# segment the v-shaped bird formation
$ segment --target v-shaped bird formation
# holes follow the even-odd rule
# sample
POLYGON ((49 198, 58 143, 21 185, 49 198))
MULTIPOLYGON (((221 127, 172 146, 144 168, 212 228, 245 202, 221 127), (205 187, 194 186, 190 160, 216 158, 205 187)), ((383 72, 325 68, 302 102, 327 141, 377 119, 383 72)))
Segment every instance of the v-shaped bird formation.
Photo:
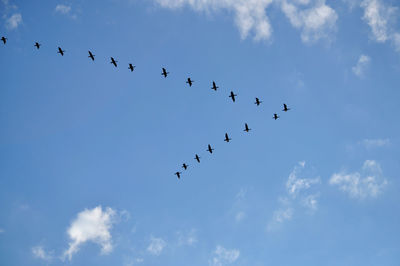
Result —
MULTIPOLYGON (((166 69, 165 67, 162 67, 161 75, 166 79, 170 73, 166 69)), ((232 102, 235 103, 238 95, 231 91, 228 97, 231 98, 232 102)), ((88 50, 88 58, 95 62, 95 56, 92 51, 88 50)), ((118 66, 118 61, 111 57, 110 58, 110 62, 116 69, 118 66)), ((187 77, 186 83, 191 87, 195 84, 191 77, 187 77)), ((57 53, 64 57, 66 51, 60 47, 57 48, 57 53)), ((212 155, 215 149, 209 143, 206 150, 212 155)), ((247 123, 245 123, 243 131, 248 133, 252 130, 247 123)), ((217 92, 218 87, 215 81, 212 81, 212 85, 211 89, 217 92)), ((128 64, 128 69, 132 72, 135 70, 136 66, 131 63, 128 64)), ((227 132, 225 135, 224 142, 228 143, 232 141, 227 132)), ((185 161, 181 166, 186 172, 190 166, 185 161)), ((194 159, 197 163, 201 163, 201 157, 196 153, 194 159)), ((3 46, 7 44, 8 38, 2 36, 0 40, 3 42, 3 46)), ((257 96, 254 103, 255 105, 260 106, 262 102, 257 96)), ((290 110, 287 105, 288 104, 283 103, 283 107, 282 111, 286 112, 290 110)), ((34 46, 38 51, 42 45, 38 42, 34 42, 34 46)), ((272 117, 275 121, 281 117, 277 113, 274 113, 272 117)), ((178 170, 175 174, 179 180, 183 173, 178 170)))

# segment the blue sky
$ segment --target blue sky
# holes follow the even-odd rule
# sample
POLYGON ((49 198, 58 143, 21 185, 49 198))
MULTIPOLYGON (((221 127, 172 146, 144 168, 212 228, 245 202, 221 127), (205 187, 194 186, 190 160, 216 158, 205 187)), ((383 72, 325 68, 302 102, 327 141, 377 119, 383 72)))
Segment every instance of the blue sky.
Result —
POLYGON ((0 265, 211 265, 399 265, 400 255, 399 138, 400 30, 399 19, 400 5, 396 0, 219 0, 175 0, 41 1, 40 5, 34 1, 2 0, 0 4, 1 20, 0 35, 8 38, 6 45, 0 43, 1 73, 0 108, 0 265), (163 66, 171 73, 166 79, 160 75, 163 66), (89 49, 96 55, 94 63, 86 56, 89 49), (225 131, 233 138, 231 143, 223 142, 225 131), (228 96, 231 90, 238 95, 234 104, 228 96), (110 56, 119 61, 117 69, 110 64, 110 56), (63 57, 56 53, 58 45, 66 51, 63 57), (212 155, 206 151, 208 143, 216 149, 212 155), (213 79, 220 88, 216 91, 210 90, 213 79), (281 111, 284 102, 292 109, 286 113, 281 111), (191 88, 185 82, 189 76, 195 81, 191 88), (243 132, 245 122, 253 129, 248 133, 243 132), (254 104, 255 96, 264 102, 258 107, 254 104), (202 157, 200 165, 193 159, 196 153, 202 157), (177 171, 183 172, 180 181, 173 175, 177 171), (136 66, 134 73, 128 70, 129 62, 136 66), (190 165, 186 172, 180 167, 184 162, 190 165), (38 51, 33 45, 36 41, 43 44, 38 51), (274 113, 281 115, 277 122, 271 118, 274 113))

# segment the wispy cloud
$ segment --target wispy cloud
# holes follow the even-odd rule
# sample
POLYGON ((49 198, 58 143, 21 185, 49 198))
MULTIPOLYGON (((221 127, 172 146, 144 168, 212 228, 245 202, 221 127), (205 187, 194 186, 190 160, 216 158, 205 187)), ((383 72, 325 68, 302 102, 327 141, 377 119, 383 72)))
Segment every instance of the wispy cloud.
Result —
POLYGON ((148 247, 147 246, 147 251, 151 254, 157 256, 159 256, 162 252, 164 248, 165 248, 167 244, 166 241, 161 238, 156 238, 152 236, 151 235, 150 243, 148 247))
POLYGON ((56 5, 55 10, 57 12, 64 14, 69 14, 71 11, 71 6, 61 4, 57 4, 59 5, 56 5))
POLYGON ((75 9, 73 13, 73 11, 72 6, 63 4, 57 4, 55 8, 55 12, 69 17, 73 19, 77 19, 78 16, 76 11, 75 9))
POLYGON ((0 228, 0 234, 4 233, 6 231, 2 228, 0 228))
POLYGON ((388 182, 383 176, 382 170, 380 164, 373 160, 366 160, 363 165, 360 171, 352 173, 341 172, 333 174, 329 181, 330 185, 339 187, 339 189, 346 193, 353 198, 361 199, 370 198, 368 197, 374 198, 383 192, 384 187, 386 186, 388 182))
POLYGON ((230 250, 218 245, 213 253, 211 260, 209 261, 209 265, 212 266, 221 266, 230 264, 234 262, 238 259, 240 255, 240 251, 236 249, 232 249, 230 250))
POLYGON ((364 0, 361 2, 361 6, 364 10, 363 20, 370 26, 371 30, 371 39, 377 42, 384 43, 387 41, 391 41, 394 46, 396 50, 400 52, 400 34, 394 27, 396 19, 398 16, 398 8, 389 5, 380 0, 364 0))
POLYGON ((22 22, 22 15, 20 13, 16 13, 14 14, 6 20, 6 28, 9 30, 13 30, 18 28, 18 27, 22 22))
POLYGON ((41 259, 48 262, 52 260, 53 258, 53 252, 46 252, 43 247, 39 245, 32 248, 32 253, 35 258, 41 259))
POLYGON ((179 231, 177 232, 178 238, 178 245, 181 246, 193 246, 198 242, 197 235, 197 231, 194 229, 189 230, 191 231, 184 233, 186 232, 179 231))
POLYGON ((365 139, 360 142, 364 147, 368 149, 377 148, 388 146, 391 144, 390 139, 386 138, 384 139, 365 139))
POLYGON ((208 13, 219 10, 226 10, 234 12, 235 22, 239 29, 241 36, 243 39, 247 38, 249 34, 252 34, 255 40, 268 40, 272 34, 272 30, 269 19, 266 13, 266 10, 273 0, 252 0, 250 1, 234 0, 229 1, 225 0, 220 1, 210 0, 154 0, 157 2, 163 7, 171 8, 173 9, 180 8, 187 5, 197 11, 207 12, 208 13))
POLYGON ((362 77, 364 77, 364 74, 366 70, 369 65, 371 60, 369 56, 362 54, 359 58, 357 63, 356 66, 352 67, 352 70, 355 75, 361 78, 362 77))
POLYGON ((235 22, 240 32, 241 38, 244 39, 252 34, 254 40, 270 40, 273 31, 270 20, 267 14, 267 9, 276 2, 289 19, 292 25, 301 30, 301 37, 303 41, 308 43, 316 41, 322 38, 330 37, 331 32, 335 31, 335 25, 338 17, 335 11, 325 3, 325 0, 253 0, 246 1, 241 0, 154 0, 163 7, 174 9, 183 7, 187 5, 196 11, 211 13, 220 10, 226 10, 233 13, 235 22))
POLYGON ((288 18, 291 24, 296 28, 301 29, 301 38, 304 43, 311 43, 324 38, 330 40, 332 33, 336 31, 336 22, 338 18, 336 11, 326 4, 324 0, 318 0, 314 1, 310 0, 281 0, 281 6, 282 10, 288 18))
POLYGON ((279 198, 280 206, 277 210, 275 210, 270 221, 268 222, 267 227, 267 231, 273 231, 285 222, 291 220, 294 214, 295 210, 299 205, 304 208, 312 212, 316 211, 318 208, 318 202, 319 192, 313 193, 308 192, 312 187, 316 185, 321 183, 320 179, 319 177, 313 178, 301 178, 299 177, 305 167, 306 163, 302 161, 297 164, 289 175, 288 179, 286 183, 286 194, 282 197, 279 198))
POLYGON ((73 255, 78 252, 81 245, 87 242, 93 242, 101 246, 101 250, 102 254, 107 254, 111 252, 113 247, 111 240, 111 235, 110 231, 114 223, 115 211, 110 208, 106 208, 103 210, 101 206, 99 206, 92 209, 86 209, 78 214, 76 219, 72 223, 67 232, 70 239, 69 248, 64 253, 64 258, 67 257, 71 260, 73 255))

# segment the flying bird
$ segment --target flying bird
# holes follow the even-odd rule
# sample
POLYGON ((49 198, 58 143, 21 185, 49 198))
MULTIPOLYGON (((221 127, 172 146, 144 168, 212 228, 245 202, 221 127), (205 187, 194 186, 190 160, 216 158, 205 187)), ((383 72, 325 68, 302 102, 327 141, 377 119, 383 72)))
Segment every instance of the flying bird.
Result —
POLYGON ((216 90, 220 87, 216 86, 216 84, 213 80, 213 84, 211 88, 212 89, 215 91, 218 91, 216 90))
POLYGON ((273 118, 274 119, 276 120, 280 117, 275 113, 274 113, 273 118))
POLYGON ((188 170, 187 169, 189 165, 188 165, 185 163, 183 163, 182 167, 184 170, 188 170))
POLYGON ((94 57, 96 56, 94 55, 93 54, 91 51, 88 51, 89 55, 88 57, 92 59, 93 62, 95 59, 94 57))
POLYGON ((187 83, 188 83, 190 87, 191 87, 194 81, 190 79, 192 78, 189 77, 186 82, 187 83))
POLYGON ((214 149, 212 148, 210 144, 208 144, 208 149, 206 150, 212 154, 214 149))
POLYGON ((228 144, 229 143, 231 139, 229 137, 227 133, 225 133, 225 137, 224 142, 225 140, 228 144))
POLYGON ((245 123, 245 127, 244 131, 248 132, 252 129, 249 128, 247 123, 245 123))
POLYGON ((5 45, 7 41, 7 38, 3 36, 2 35, 1 42, 2 40, 5 45))
POLYGON ((167 72, 165 68, 162 68, 162 73, 160 74, 164 76, 165 79, 168 75, 170 73, 168 72, 167 72))
POLYGON ((62 50, 61 47, 58 47, 58 49, 57 53, 61 54, 61 56, 63 56, 65 51, 66 50, 62 50))
POLYGON ((281 111, 288 112, 286 111, 290 110, 290 107, 289 109, 285 103, 283 105, 284 109, 281 111))
POLYGON ((235 102, 235 98, 237 95, 233 93, 233 92, 232 90, 229 97, 232 98, 232 101, 235 102))
POLYGON ((263 102, 259 100, 260 99, 256 97, 255 99, 256 99, 255 105, 256 104, 258 106, 263 102))
POLYGON ((198 163, 200 163, 200 157, 196 154, 194 159, 197 160, 198 163))
POLYGON ((112 56, 111 58, 111 62, 110 63, 114 65, 116 68, 117 66, 117 62, 119 61, 116 61, 112 56))
POLYGON ((132 70, 130 71, 133 72, 136 66, 133 66, 130 62, 128 69, 132 70))
POLYGON ((41 44, 37 42, 36 41, 34 45, 38 50, 40 48, 41 44))
POLYGON ((180 179, 181 173, 182 172, 176 172, 175 174, 178 178, 179 179, 180 179))

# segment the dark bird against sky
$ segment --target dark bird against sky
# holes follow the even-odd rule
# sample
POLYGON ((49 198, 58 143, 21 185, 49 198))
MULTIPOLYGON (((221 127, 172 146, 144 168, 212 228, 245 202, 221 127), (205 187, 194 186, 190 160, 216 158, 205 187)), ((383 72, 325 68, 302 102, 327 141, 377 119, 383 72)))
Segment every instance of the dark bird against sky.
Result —
POLYGON ((274 113, 273 118, 274 119, 276 120, 280 117, 275 113, 274 113))
POLYGON ((168 75, 170 73, 168 72, 167 72, 165 68, 162 68, 162 73, 160 74, 164 76, 165 79, 168 75))
POLYGON ((89 55, 88 57, 92 59, 93 62, 95 59, 94 57, 96 56, 90 51, 88 51, 89 55))
POLYGON ((233 92, 232 90, 229 96, 231 99, 232 97, 232 101, 235 102, 235 98, 237 95, 233 93, 233 92))
POLYGON ((180 179, 181 173, 182 172, 176 172, 175 175, 177 175, 178 179, 180 179))
POLYGON ((191 87, 194 81, 190 79, 192 78, 189 77, 186 82, 188 85, 189 83, 190 88, 191 87))
POLYGON ((213 80, 213 84, 211 88, 212 89, 215 91, 218 91, 216 90, 220 87, 216 86, 216 84, 213 80))
POLYGON ((256 97, 255 99, 256 99, 255 105, 256 104, 258 106, 263 102, 259 100, 260 99, 256 97))
POLYGON ((189 165, 188 165, 185 163, 183 163, 182 167, 184 170, 188 170, 187 169, 189 165))
POLYGON ((228 143, 228 141, 229 143, 231 139, 229 137, 227 133, 225 133, 225 137, 224 141, 228 143))
POLYGON ((133 66, 130 62, 128 69, 132 70, 130 71, 133 72, 136 66, 133 66))
POLYGON ((65 50, 62 50, 61 47, 58 47, 58 49, 57 53, 61 54, 61 56, 63 56, 65 52, 65 50))
POLYGON ((7 41, 7 38, 3 36, 1 39, 2 40, 5 45, 7 41))
POLYGON ((288 112, 286 111, 290 110, 290 107, 289 109, 285 103, 283 105, 284 109, 281 111, 288 112))
POLYGON ((252 129, 249 128, 247 123, 245 123, 245 127, 244 131, 248 132, 252 129))
POLYGON ((116 61, 112 56, 111 58, 111 62, 110 63, 114 65, 116 68, 117 66, 117 62, 119 61, 116 61))
POLYGON ((200 157, 196 154, 194 159, 199 163, 200 163, 200 157))
POLYGON ((212 154, 214 149, 212 148, 210 144, 208 144, 208 146, 207 151, 211 153, 212 154))
POLYGON ((34 45, 38 50, 40 48, 41 44, 37 42, 36 41, 34 45))

